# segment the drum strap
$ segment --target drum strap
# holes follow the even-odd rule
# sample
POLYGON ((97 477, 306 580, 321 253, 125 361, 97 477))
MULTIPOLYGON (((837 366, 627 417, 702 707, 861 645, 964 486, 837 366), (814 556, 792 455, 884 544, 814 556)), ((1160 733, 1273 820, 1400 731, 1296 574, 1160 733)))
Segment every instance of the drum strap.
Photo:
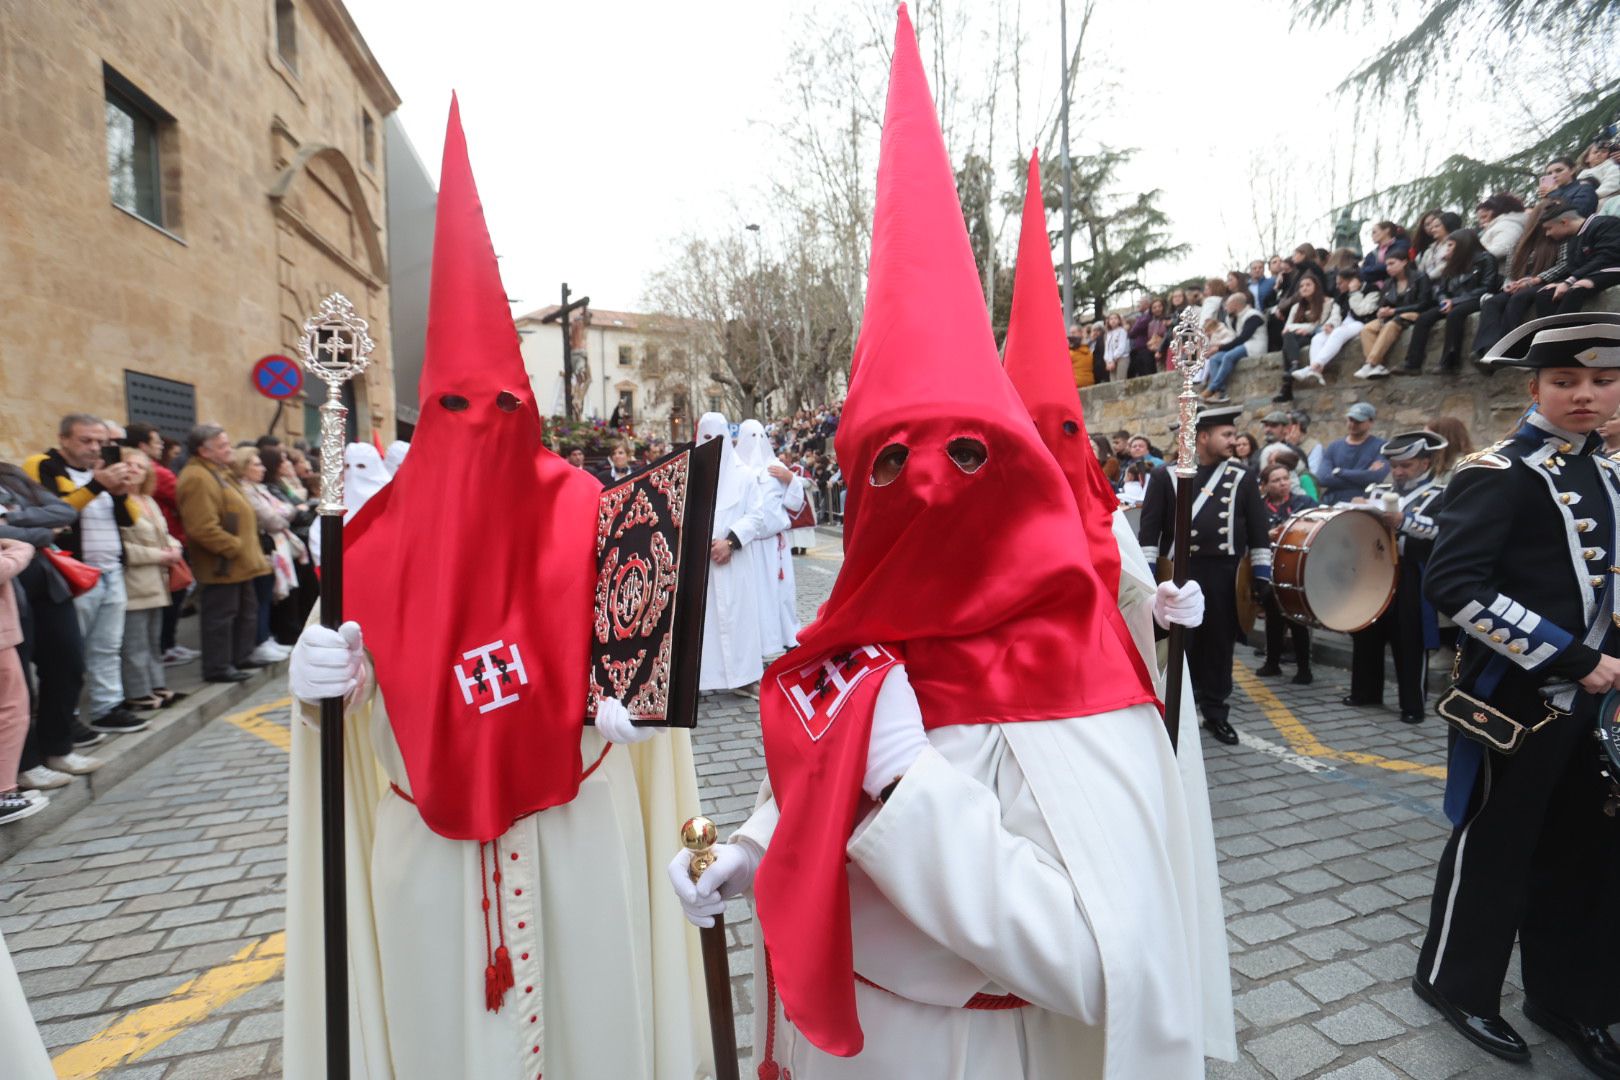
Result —
POLYGON ((1191 512, 1191 517, 1196 518, 1211 495, 1216 489, 1230 464, 1230 459, 1222 461, 1212 472, 1207 482, 1200 489, 1194 501, 1191 512))
MULTIPOLYGON (((1606 575, 1606 584, 1591 625, 1587 629, 1583 642, 1587 647, 1600 650, 1610 625, 1610 614, 1614 597, 1614 574, 1606 575)), ((1568 713, 1572 708, 1579 685, 1574 682, 1557 682, 1544 686, 1541 692, 1550 706, 1562 713, 1568 713)))

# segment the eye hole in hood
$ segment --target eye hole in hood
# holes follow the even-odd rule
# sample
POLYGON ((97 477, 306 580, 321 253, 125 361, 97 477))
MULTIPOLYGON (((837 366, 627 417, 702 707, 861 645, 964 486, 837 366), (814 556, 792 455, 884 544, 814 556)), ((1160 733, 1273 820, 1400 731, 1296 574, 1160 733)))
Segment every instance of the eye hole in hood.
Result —
POLYGON ((870 483, 876 487, 883 487, 893 482, 899 475, 909 455, 909 449, 901 443, 892 443, 885 447, 878 455, 874 463, 870 483))
POLYGON ((497 407, 504 412, 516 412, 522 401, 514 394, 509 391, 502 391, 496 398, 497 407))
POLYGON ((440 396, 439 401, 442 407, 451 412, 462 412, 469 408, 470 403, 466 397, 454 394, 445 394, 440 396))
POLYGON ((947 443, 947 453, 955 465, 964 472, 971 475, 979 470, 987 459, 987 449, 980 440, 969 437, 958 437, 947 443))

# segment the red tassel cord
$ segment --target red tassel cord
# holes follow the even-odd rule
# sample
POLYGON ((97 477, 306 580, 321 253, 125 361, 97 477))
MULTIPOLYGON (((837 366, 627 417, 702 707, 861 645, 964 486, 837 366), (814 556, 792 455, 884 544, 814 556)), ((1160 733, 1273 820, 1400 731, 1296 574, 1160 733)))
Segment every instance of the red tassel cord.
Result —
POLYGON ((498 839, 492 842, 497 867, 492 876, 488 873, 484 842, 479 845, 481 887, 484 892, 481 903, 486 938, 485 1005, 488 1011, 498 1013, 503 1005, 505 993, 516 984, 509 953, 505 943, 503 908, 500 894, 501 874, 499 867, 498 839), (496 889, 496 929, 492 935, 490 920, 489 884, 492 879, 496 889))

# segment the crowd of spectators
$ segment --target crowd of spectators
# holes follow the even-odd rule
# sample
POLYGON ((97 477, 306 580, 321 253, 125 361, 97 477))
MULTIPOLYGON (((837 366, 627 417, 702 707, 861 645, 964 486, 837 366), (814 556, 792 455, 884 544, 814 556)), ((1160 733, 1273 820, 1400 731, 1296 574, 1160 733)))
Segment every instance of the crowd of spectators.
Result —
POLYGON ((1281 351, 1281 383, 1273 402, 1290 403, 1299 389, 1325 384, 1324 373, 1348 341, 1359 339, 1365 362, 1352 376, 1363 380, 1421 373, 1432 334, 1441 335, 1440 373, 1457 374, 1466 358, 1477 362, 1498 339, 1531 317, 1581 310, 1620 279, 1620 143, 1597 141, 1575 157, 1558 157, 1548 163, 1529 202, 1512 192, 1495 193, 1472 208, 1470 225, 1459 210, 1436 208, 1421 213, 1409 228, 1384 219, 1371 227, 1372 248, 1363 255, 1348 247, 1332 251, 1308 243, 1227 274, 1140 299, 1130 317, 1117 313, 1070 329, 1071 361, 1079 387, 1173 369, 1172 332, 1186 310, 1197 309, 1199 325, 1208 338, 1200 380, 1205 401, 1225 404, 1229 380, 1238 366, 1281 351), (1478 313, 1477 327, 1468 341, 1468 318, 1478 313))
POLYGON ((58 425, 57 444, 17 464, 0 461, 0 824, 25 818, 45 806, 48 792, 100 769, 105 762, 88 752, 110 737, 145 730, 152 714, 187 696, 168 685, 167 669, 200 661, 205 682, 234 682, 285 657, 319 595, 308 544, 318 486, 318 465, 303 448, 287 448, 273 435, 238 446, 220 426, 194 427, 184 445, 166 439, 151 425, 133 422, 127 429, 89 414, 69 414, 58 425), (177 642, 178 620, 191 609, 199 615, 201 651, 177 642))

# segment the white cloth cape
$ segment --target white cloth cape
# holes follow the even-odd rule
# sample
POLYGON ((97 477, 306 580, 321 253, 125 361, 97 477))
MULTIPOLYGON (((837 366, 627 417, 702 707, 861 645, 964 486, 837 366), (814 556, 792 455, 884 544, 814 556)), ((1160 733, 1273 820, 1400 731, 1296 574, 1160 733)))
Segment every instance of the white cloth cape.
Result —
POLYGON ((764 599, 759 592, 760 576, 751 542, 764 533, 764 515, 753 473, 742 465, 728 437, 726 418, 712 412, 701 417, 696 433, 699 444, 715 437, 723 441, 712 536, 716 540, 733 533, 742 545, 724 565, 710 563, 699 683, 701 690, 730 690, 758 682, 763 672, 763 655, 758 608, 764 599))
MULTIPOLYGON (((347 715, 344 762, 352 1077, 356 1080, 533 1079, 541 1074, 578 1080, 702 1080, 713 1076, 699 945, 666 884, 663 869, 680 823, 699 811, 688 733, 675 730, 639 745, 614 747, 571 802, 517 821, 500 840, 506 938, 516 981, 498 1014, 484 1008, 485 937, 480 900, 480 844, 446 839, 428 830, 413 806, 387 788, 390 781, 408 791, 405 771, 380 699, 369 684, 347 715)), ((289 1080, 317 1080, 325 1075, 318 733, 294 716, 291 764, 283 1069, 289 1080)), ((601 754, 603 739, 587 726, 580 747, 587 763, 601 754)))
MULTIPOLYGON (((776 1059, 801 1080, 926 1076, 963 1080, 1084 1076, 1123 1080, 1202 1077, 1204 1055, 1233 1059, 1236 1051, 1225 931, 1202 758, 1190 694, 1184 687, 1181 750, 1173 759, 1156 710, 1140 707, 1075 720, 953 727, 930 732, 928 750, 887 805, 867 819, 849 843, 856 970, 896 994, 856 985, 866 1049, 852 1060, 830 1057, 807 1044, 778 1009, 776 1059), (1015 993, 1045 1008, 977 1012, 953 1007, 976 993, 1015 993)), ((1124 564, 1118 603, 1162 693, 1152 629, 1152 577, 1121 513, 1114 516, 1124 564)), ((758 809, 736 835, 767 847, 777 814, 766 783, 758 809)), ((917 708, 902 671, 884 682, 877 708, 917 708)), ((763 1051, 767 1013, 763 988, 756 988, 755 1048, 763 1051)), ((756 944, 755 971, 764 971, 764 956, 756 944)))
POLYGON ((18 975, 2 935, 0 935, 0 1046, 3 1050, 4 1074, 11 1080, 54 1080, 55 1073, 23 992, 18 975))

